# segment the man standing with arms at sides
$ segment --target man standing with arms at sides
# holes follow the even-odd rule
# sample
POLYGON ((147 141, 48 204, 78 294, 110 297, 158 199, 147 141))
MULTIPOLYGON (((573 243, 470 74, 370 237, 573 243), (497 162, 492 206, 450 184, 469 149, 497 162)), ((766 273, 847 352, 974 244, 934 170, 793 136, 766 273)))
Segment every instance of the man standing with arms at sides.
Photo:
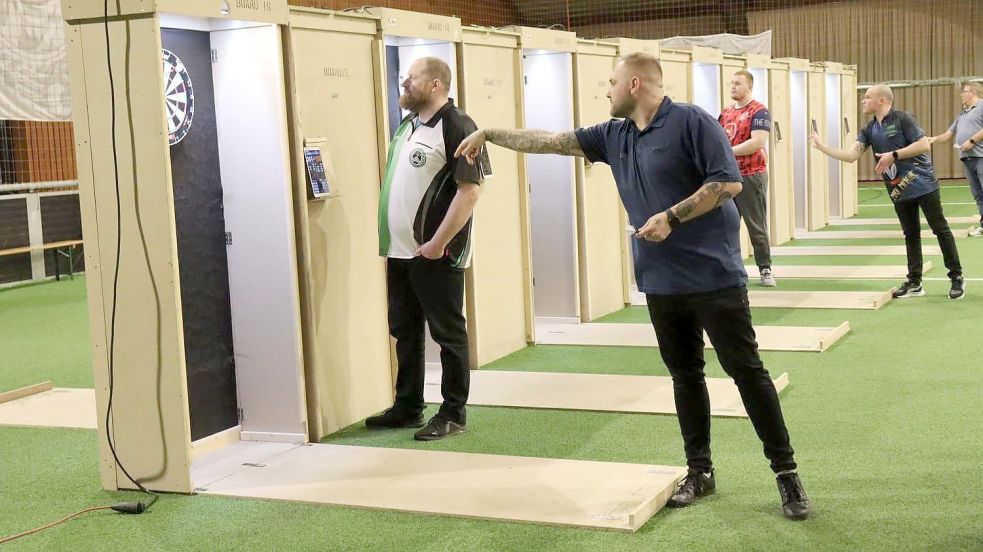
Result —
POLYGON ((438 440, 463 432, 466 424, 465 406, 469 395, 469 345, 464 314, 464 269, 469 265, 471 253, 471 216, 479 195, 479 185, 489 168, 485 157, 476 166, 459 160, 453 155, 460 141, 477 128, 474 122, 448 98, 451 81, 450 68, 441 59, 427 57, 411 63, 399 104, 411 113, 401 123, 390 144, 379 209, 380 255, 387 257, 389 328, 396 341, 398 370, 394 405, 383 413, 366 419, 366 426, 373 428, 423 427, 425 367, 425 321, 441 350, 443 404, 436 415, 413 437, 418 441, 438 440))
POLYGON ((963 110, 945 133, 929 138, 929 143, 946 142, 955 137, 955 148, 959 150, 959 155, 962 162, 972 195, 977 205, 981 224, 970 231, 969 236, 974 237, 983 236, 983 99, 983 84, 976 82, 968 82, 961 87, 961 98, 963 110))
POLYGON ((938 182, 928 153, 931 147, 929 141, 911 114, 893 108, 894 96, 889 86, 879 84, 867 89, 862 104, 862 113, 873 116, 866 126, 858 133, 856 142, 850 151, 827 147, 816 132, 811 134, 810 141, 813 147, 836 159, 847 162, 854 162, 871 146, 877 162, 875 172, 882 176, 903 230, 907 250, 908 272, 907 279, 893 294, 896 299, 924 295, 922 284, 923 261, 921 243, 920 208, 938 240, 951 283, 949 299, 961 299, 965 294, 965 285, 955 240, 943 213, 938 182))
POLYGON ((754 83, 753 75, 744 69, 734 73, 730 89, 731 97, 736 103, 723 111, 718 118, 730 141, 743 179, 743 190, 733 199, 747 227, 752 244, 755 261, 759 269, 761 286, 771 287, 777 284, 772 272, 767 220, 767 189, 768 181, 766 147, 771 126, 771 115, 767 108, 751 96, 754 83))
POLYGON ((704 328, 708 334, 723 368, 734 380, 776 476, 786 518, 805 519, 812 509, 798 476, 776 389, 758 354, 746 291, 746 275, 739 252, 739 216, 731 198, 742 190, 741 176, 727 138, 717 121, 697 106, 678 104, 664 96, 662 68, 657 58, 638 52, 618 59, 610 79, 611 115, 625 118, 567 132, 489 129, 474 132, 456 151, 471 161, 481 153, 485 140, 520 152, 574 155, 610 165, 623 203, 636 232, 633 248, 637 284, 645 294, 662 356, 673 378, 675 402, 689 470, 668 504, 680 508, 716 490, 710 451, 710 406, 704 375, 704 328))

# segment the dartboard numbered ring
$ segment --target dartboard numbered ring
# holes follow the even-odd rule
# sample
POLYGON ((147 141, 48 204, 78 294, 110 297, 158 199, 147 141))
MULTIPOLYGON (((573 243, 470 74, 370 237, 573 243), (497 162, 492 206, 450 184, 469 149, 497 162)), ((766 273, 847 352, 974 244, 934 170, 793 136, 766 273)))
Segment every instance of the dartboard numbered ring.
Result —
POLYGON ((174 54, 168 50, 162 48, 162 62, 164 82, 164 97, 169 134, 168 139, 169 145, 173 146, 185 138, 191 129, 194 113, 194 97, 192 81, 183 62, 174 54))

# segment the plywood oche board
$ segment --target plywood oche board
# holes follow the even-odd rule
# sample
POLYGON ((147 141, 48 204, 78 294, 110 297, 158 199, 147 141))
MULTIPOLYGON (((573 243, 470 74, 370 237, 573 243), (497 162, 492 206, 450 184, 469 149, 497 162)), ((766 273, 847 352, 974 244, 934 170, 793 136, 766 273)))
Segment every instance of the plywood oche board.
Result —
MULTIPOLYGON (((791 246, 771 248, 771 256, 777 256, 907 256, 906 245, 889 245, 887 246, 791 246)), ((922 245, 923 255, 941 255, 941 248, 936 245, 922 245)))
MULTIPOLYGON (((749 290, 748 295, 751 308, 788 308, 876 310, 891 300, 894 288, 881 292, 820 291, 765 291, 749 290)), ((645 294, 635 292, 632 298, 634 306, 647 306, 645 294)))
POLYGON ((191 470, 200 494, 327 504, 362 508, 630 532, 638 531, 665 504, 687 468, 668 466, 569 460, 319 444, 291 446, 241 442, 200 459, 191 470))
POLYGON ((53 390, 53 383, 50 381, 45 381, 40 383, 0 393, 0 404, 1 404, 47 391, 53 390))
POLYGON ((41 427, 60 428, 97 429, 97 419, 95 391, 91 389, 53 388, 53 389, 0 404, 0 426, 41 427))
MULTIPOLYGON (((907 266, 878 265, 856 266, 847 266, 785 265, 785 266, 772 266, 776 278, 807 279, 820 279, 824 280, 837 279, 903 279, 907 277, 907 266)), ((759 277, 758 267, 753 266, 744 266, 750 277, 759 277)), ((932 261, 925 261, 923 265, 923 274, 927 274, 933 267, 932 261)))
MULTIPOLYGON (((883 218, 863 218, 835 219, 830 221, 830 226, 861 226, 882 225, 901 226, 897 218, 881 217, 883 218)), ((975 216, 947 216, 946 219, 950 225, 957 224, 979 224, 979 217, 975 216)), ((921 218, 921 224, 927 224, 925 220, 921 218)))
MULTIPOLYGON (((478 370, 472 372, 468 404, 473 405, 587 411, 676 415, 672 378, 663 376, 642 376, 478 370)), ((738 389, 731 378, 705 378, 710 396, 711 415, 723 417, 747 417, 738 389)), ((440 369, 427 371, 425 398, 428 403, 440 403, 442 399, 440 391, 440 369)), ((777 392, 781 392, 790 383, 786 372, 774 380, 777 392)))
MULTIPOLYGON (((801 240, 844 239, 905 239, 901 230, 873 230, 845 231, 835 230, 831 231, 797 232, 794 239, 801 240)), ((952 229, 954 237, 968 237, 968 233, 969 229, 952 229)), ((922 238, 936 238, 931 230, 922 230, 921 235, 922 238)))
MULTIPOLYGON (((576 325, 537 325, 536 331, 537 345, 574 345, 597 346, 658 347, 654 329, 651 324, 593 323, 576 325)), ((849 322, 844 322, 836 327, 759 326, 754 328, 756 334, 759 350, 774 351, 823 352, 849 332, 849 322)), ((705 348, 712 348, 708 336, 704 335, 705 348)))

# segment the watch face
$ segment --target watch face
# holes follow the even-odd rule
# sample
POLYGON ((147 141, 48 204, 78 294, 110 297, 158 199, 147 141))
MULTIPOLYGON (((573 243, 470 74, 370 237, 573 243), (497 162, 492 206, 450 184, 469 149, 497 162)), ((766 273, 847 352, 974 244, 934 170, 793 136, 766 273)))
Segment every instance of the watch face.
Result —
POLYGON ((187 135, 191 128, 194 114, 194 99, 192 81, 182 61, 174 53, 162 48, 163 75, 164 79, 164 94, 169 136, 169 145, 173 146, 178 143, 187 135))

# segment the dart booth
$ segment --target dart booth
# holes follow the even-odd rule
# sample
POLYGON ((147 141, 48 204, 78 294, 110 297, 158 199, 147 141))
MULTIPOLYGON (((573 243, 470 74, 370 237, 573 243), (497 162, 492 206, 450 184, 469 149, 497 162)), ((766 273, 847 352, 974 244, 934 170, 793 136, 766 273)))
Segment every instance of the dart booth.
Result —
POLYGON ((113 455, 106 435, 112 435, 116 454, 131 476, 153 490, 191 492, 193 459, 207 448, 226 441, 304 442, 308 439, 294 220, 281 32, 289 14, 285 0, 239 2, 176 0, 110 2, 108 22, 101 3, 64 0, 85 244, 94 376, 99 417, 101 481, 106 489, 134 488, 113 455))

